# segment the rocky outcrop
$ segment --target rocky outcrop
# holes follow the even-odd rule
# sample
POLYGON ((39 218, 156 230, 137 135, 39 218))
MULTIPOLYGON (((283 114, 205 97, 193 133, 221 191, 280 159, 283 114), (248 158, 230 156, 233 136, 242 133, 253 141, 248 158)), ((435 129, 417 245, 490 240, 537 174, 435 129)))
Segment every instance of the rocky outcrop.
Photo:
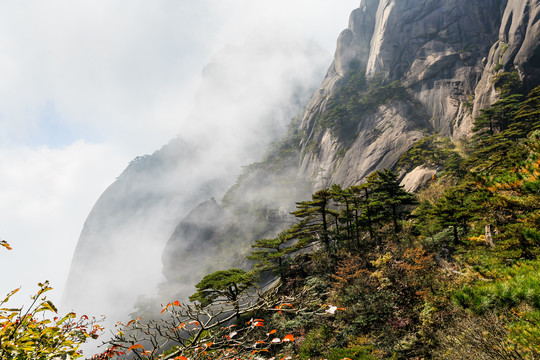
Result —
POLYGON ((300 126, 305 135, 301 142, 303 156, 300 163, 300 175, 313 180, 316 188, 337 183, 347 186, 361 182, 371 171, 394 165, 404 151, 426 132, 435 132, 455 140, 470 136, 474 118, 480 110, 493 102, 497 95, 493 87, 493 78, 498 71, 517 70, 525 83, 539 84, 539 31, 539 0, 513 0, 505 1, 483 0, 472 1, 458 0, 363 0, 359 8, 352 13, 349 28, 340 34, 334 60, 323 83, 308 106, 300 126), (365 72, 368 78, 381 77, 386 83, 397 81, 407 89, 413 100, 406 103, 399 101, 381 103, 379 108, 364 114, 357 125, 353 141, 345 145, 328 130, 316 126, 329 101, 343 85, 348 73, 352 69, 365 72))
POLYGON ((401 101, 379 107, 376 111, 363 117, 362 122, 358 124, 356 137, 354 142, 344 154, 339 152, 341 145, 328 131, 320 132, 317 141, 319 145, 316 153, 309 151, 302 159, 299 170, 304 174, 316 174, 312 177, 315 187, 322 187, 331 184, 338 183, 346 187, 360 183, 367 175, 376 170, 394 167, 399 159, 415 142, 423 137, 423 131, 427 124, 414 106, 408 102, 401 101))
POLYGON ((536 0, 509 0, 505 5, 498 37, 484 60, 484 71, 476 89, 473 115, 478 115, 481 110, 496 100, 497 94, 493 85, 494 76, 503 71, 517 71, 528 90, 537 85, 540 78, 540 2, 536 0))
POLYGON ((406 191, 411 192, 416 192, 424 186, 436 176, 439 170, 439 169, 427 166, 421 165, 423 166, 418 166, 404 176, 400 184, 406 191))

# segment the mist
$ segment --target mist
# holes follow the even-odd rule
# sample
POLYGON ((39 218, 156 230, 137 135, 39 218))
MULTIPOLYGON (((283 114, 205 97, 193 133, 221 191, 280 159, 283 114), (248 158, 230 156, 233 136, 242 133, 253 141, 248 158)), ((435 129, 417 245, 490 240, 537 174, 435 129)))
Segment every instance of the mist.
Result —
POLYGON ((59 0, 47 2, 29 1, 0 4, 0 132, 0 238, 7 240, 15 250, 0 253, 1 267, 13 275, 2 280, 0 292, 6 293, 22 285, 21 295, 12 301, 22 303, 36 290, 36 283, 49 279, 55 291, 50 295, 55 302, 59 302, 81 230, 83 236, 103 237, 106 245, 88 242, 75 253, 74 262, 83 254, 93 254, 83 286, 97 291, 84 292, 76 289, 66 296, 62 311, 74 310, 92 315, 106 314, 108 304, 124 310, 108 317, 122 316, 133 310, 133 302, 121 303, 117 301, 155 293, 157 284, 163 282, 161 252, 178 222, 196 205, 212 197, 219 201, 244 166, 261 158, 268 144, 282 135, 290 119, 299 112, 329 67, 338 34, 347 26, 348 17, 359 1, 282 1, 227 0, 134 2, 104 1, 91 2, 59 0), (103 206, 97 200, 107 188, 110 195, 98 217, 91 217, 103 206), (124 189, 140 196, 125 204, 124 189), (153 172, 143 174, 145 166, 154 168, 153 172), (126 177, 132 171, 141 175, 126 177), (142 156, 157 152, 155 157, 142 156))

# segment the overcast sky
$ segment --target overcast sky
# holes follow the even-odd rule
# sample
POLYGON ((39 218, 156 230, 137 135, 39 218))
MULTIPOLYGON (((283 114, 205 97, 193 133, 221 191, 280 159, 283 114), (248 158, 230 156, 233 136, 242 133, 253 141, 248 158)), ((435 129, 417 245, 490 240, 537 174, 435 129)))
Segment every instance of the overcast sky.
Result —
POLYGON ((0 296, 21 285, 26 295, 34 291, 36 283, 48 279, 55 289, 52 298, 59 300, 75 246, 85 219, 97 198, 135 156, 155 152, 185 126, 204 66, 216 52, 228 44, 241 44, 250 35, 278 32, 293 37, 313 39, 333 54, 337 37, 347 25, 350 12, 358 5, 360 0, 129 0, 19 0, 1 2, 0 7, 0 237, 12 245, 13 251, 0 251, 1 280, 0 296))

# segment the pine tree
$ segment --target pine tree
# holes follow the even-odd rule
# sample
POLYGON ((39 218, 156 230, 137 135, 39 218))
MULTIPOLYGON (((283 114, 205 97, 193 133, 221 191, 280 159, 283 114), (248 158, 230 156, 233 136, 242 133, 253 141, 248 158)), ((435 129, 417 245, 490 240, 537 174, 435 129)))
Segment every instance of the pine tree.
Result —
POLYGON ((400 185, 396 174, 389 170, 377 171, 368 176, 367 183, 372 189, 371 207, 380 208, 379 216, 381 219, 389 217, 392 221, 395 235, 400 231, 399 220, 403 214, 408 212, 405 206, 417 204, 416 196, 404 190, 400 185))
POLYGON ((312 195, 312 201, 307 201, 297 202, 297 210, 291 213, 302 220, 290 229, 291 236, 303 242, 310 241, 320 238, 328 250, 330 247, 330 236, 329 232, 332 222, 330 216, 335 215, 335 210, 330 209, 329 205, 332 199, 332 193, 327 189, 323 189, 312 195))
POLYGON ((239 314, 239 298, 242 293, 250 288, 254 287, 256 278, 252 272, 248 273, 240 269, 231 269, 224 271, 218 271, 204 277, 196 286, 197 292, 190 296, 189 300, 193 302, 197 301, 204 307, 218 303, 223 300, 228 301, 233 303, 236 314, 239 314))
POLYGON ((374 211, 371 204, 370 199, 371 190, 368 184, 361 184, 363 185, 353 186, 350 189, 353 195, 352 199, 353 205, 355 232, 357 244, 360 247, 360 230, 367 229, 370 237, 370 241, 374 242, 376 238, 374 230, 374 223, 373 219, 374 215, 374 211))
POLYGON ((345 226, 344 230, 346 239, 353 239, 353 224, 352 203, 352 199, 353 195, 350 189, 343 189, 339 184, 333 184, 330 190, 335 204, 342 210, 336 213, 336 221, 337 225, 336 234, 340 237, 339 224, 344 222, 345 226))
POLYGON ((277 271, 282 281, 285 281, 285 274, 284 263, 286 255, 293 252, 298 249, 293 246, 285 247, 288 242, 289 242, 290 238, 286 232, 282 232, 275 238, 258 240, 251 246, 255 248, 247 258, 247 259, 257 261, 255 268, 258 271, 277 271))
POLYGON ((432 213, 442 227, 452 227, 453 231, 453 242, 457 245, 460 241, 458 229, 462 227, 466 233, 469 220, 472 218, 472 214, 470 204, 467 200, 467 196, 471 190, 464 187, 451 187, 439 200, 432 209, 432 213))
POLYGON ((518 111, 520 105, 523 100, 523 96, 520 94, 512 94, 499 100, 487 109, 481 110, 481 115, 476 118, 473 129, 475 136, 491 136, 507 129, 513 122, 514 118, 518 111))

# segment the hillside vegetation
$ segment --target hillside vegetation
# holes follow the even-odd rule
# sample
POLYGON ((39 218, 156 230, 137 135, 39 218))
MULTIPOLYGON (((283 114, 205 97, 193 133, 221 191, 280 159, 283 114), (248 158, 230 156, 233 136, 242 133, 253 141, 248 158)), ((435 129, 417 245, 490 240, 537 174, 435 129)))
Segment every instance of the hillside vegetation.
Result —
MULTIPOLYGON (((398 166, 406 170, 427 162, 442 169, 418 194, 408 193, 399 186, 398 175, 389 170, 375 172, 361 185, 344 189, 337 185, 316 192, 311 199, 298 202, 294 214, 298 222, 275 238, 257 240, 249 257, 257 264, 252 272, 234 269, 209 275, 199 283, 192 304, 170 303, 164 306, 161 316, 153 319, 138 318, 125 325, 109 343, 109 349, 95 358, 124 357, 146 359, 247 359, 251 358, 352 359, 540 359, 540 120, 540 86, 524 95, 515 73, 502 73, 495 80, 501 98, 478 116, 471 141, 457 144, 433 134, 420 141, 404 155, 398 166)), ((320 126, 325 126, 328 119, 321 117, 320 126)))

